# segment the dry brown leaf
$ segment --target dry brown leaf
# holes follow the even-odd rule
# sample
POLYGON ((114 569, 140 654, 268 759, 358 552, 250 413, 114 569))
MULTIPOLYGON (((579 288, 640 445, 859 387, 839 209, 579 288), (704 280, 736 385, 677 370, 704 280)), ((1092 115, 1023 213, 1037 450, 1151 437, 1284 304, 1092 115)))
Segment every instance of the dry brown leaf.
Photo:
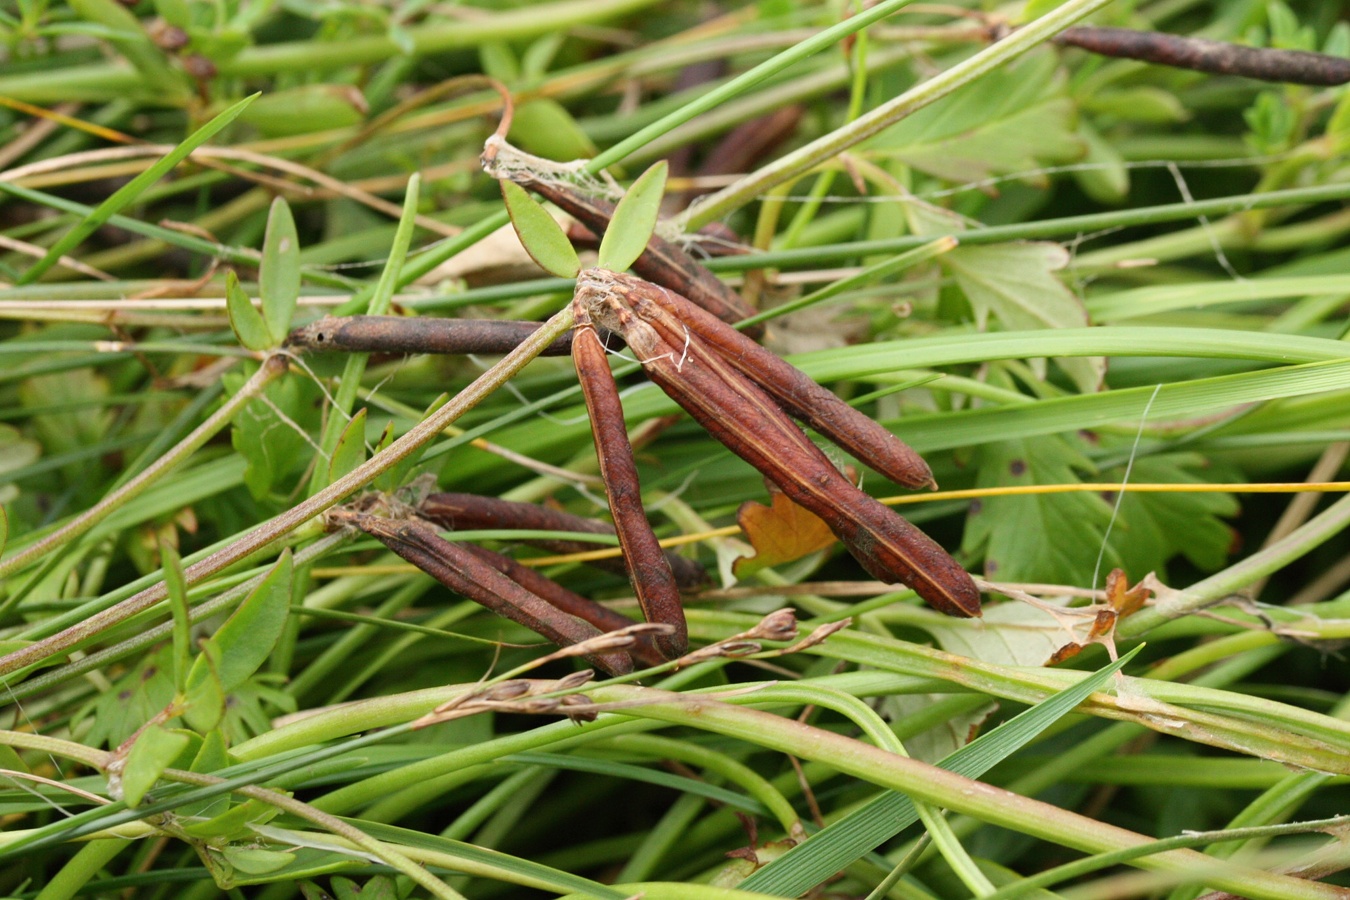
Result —
POLYGON ((824 521, 776 490, 772 495, 771 507, 752 501, 742 504, 737 514, 738 522, 754 549, 755 555, 738 558, 733 566, 733 572, 738 579, 742 579, 761 569, 793 561, 829 547, 837 540, 824 521))

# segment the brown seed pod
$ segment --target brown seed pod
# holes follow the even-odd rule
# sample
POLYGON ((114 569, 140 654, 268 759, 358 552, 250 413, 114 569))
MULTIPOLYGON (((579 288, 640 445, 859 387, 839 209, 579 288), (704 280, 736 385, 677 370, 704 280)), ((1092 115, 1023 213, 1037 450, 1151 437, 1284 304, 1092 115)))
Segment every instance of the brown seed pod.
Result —
POLYGON ((578 305, 587 305, 605 326, 622 334, 650 377, 714 437, 780 487, 788 497, 820 517, 869 573, 880 580, 908 584, 928 603, 948 615, 967 617, 980 616, 980 594, 969 576, 933 539, 851 483, 781 410, 771 397, 695 336, 686 332, 681 343, 670 342, 657 328, 639 318, 623 301, 637 288, 625 281, 623 291, 608 279, 585 283, 585 272, 578 290, 578 305))
POLYGON ((1105 56, 1130 59, 1213 74, 1241 76, 1265 81, 1320 86, 1335 86, 1350 82, 1350 60, 1314 52, 1252 47, 1206 39, 1157 32, 1108 27, 1078 26, 1063 31, 1056 39, 1058 43, 1072 46, 1105 56))
MULTIPOLYGON (((418 506, 419 515, 452 530, 487 529, 513 529, 573 532, 614 535, 613 527, 602 521, 585 518, 535 504, 502 500, 497 498, 465 493, 443 492, 428 495, 418 506)), ((707 582, 707 574, 701 565, 694 560, 664 551, 678 585, 683 589, 697 588, 707 582)), ((528 538, 521 542, 560 554, 581 553, 596 549, 596 545, 590 542, 528 538)), ((622 558, 591 560, 589 564, 622 575, 628 574, 622 558)))
MULTIPOLYGON (((453 591, 482 605, 499 615, 521 624, 560 646, 570 646, 602 634, 595 626, 556 609, 545 600, 501 573, 463 545, 444 540, 430 524, 414 519, 396 520, 353 512, 331 512, 331 521, 350 525, 374 537, 399 556, 422 570, 453 591)), ((614 675, 626 674, 634 669, 627 653, 615 652, 584 657, 592 664, 614 675)))
POLYGON ((646 518, 636 468, 628 438, 618 392, 603 345, 596 333, 586 309, 577 306, 573 346, 573 359, 590 416, 593 437, 615 527, 636 595, 647 621, 675 626, 675 633, 655 636, 656 644, 667 658, 678 658, 688 649, 687 632, 677 584, 669 564, 646 518))
MULTIPOLYGON (((385 316, 360 316, 340 317, 327 316, 292 331, 287 339, 287 346, 312 351, 393 353, 500 354, 509 352, 538 330, 540 323, 515 321, 385 316)), ((540 355, 555 356, 569 355, 572 335, 568 334, 550 344, 540 355)))
POLYGON ((671 344, 682 338, 673 332, 674 327, 686 328, 707 343, 715 352, 770 394, 780 406, 895 483, 912 488, 936 487, 930 468, 919 454, 868 416, 863 415, 780 357, 711 316, 673 292, 620 275, 619 284, 630 286, 625 295, 636 316, 656 326, 671 344))

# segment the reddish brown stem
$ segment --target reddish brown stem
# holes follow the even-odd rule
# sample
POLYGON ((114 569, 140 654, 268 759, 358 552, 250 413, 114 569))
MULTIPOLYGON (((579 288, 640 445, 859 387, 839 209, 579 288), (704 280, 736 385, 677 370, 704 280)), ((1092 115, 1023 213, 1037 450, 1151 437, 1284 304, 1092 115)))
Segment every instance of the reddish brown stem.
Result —
POLYGON ((667 658, 675 659, 687 651, 687 631, 677 585, 669 564, 646 518, 636 468, 626 430, 618 390, 610 369, 605 351, 585 309, 577 307, 574 333, 573 358, 588 410, 602 478, 605 484, 611 512, 635 593, 647 621, 675 626, 675 633, 655 636, 656 644, 667 658))
POLYGON ((642 283, 597 281, 579 286, 578 304, 589 303, 607 327, 622 333, 652 379, 712 435, 780 487, 789 498, 821 517, 869 573, 880 580, 908 584, 928 603, 946 614, 969 617, 980 615, 980 595, 969 575, 931 538, 851 483, 762 390, 672 319, 660 330, 638 318, 625 303, 642 283), (664 335, 684 333, 683 341, 673 342, 664 335))
MULTIPOLYGON (((702 339, 711 349, 771 395, 787 412, 812 427, 895 483, 913 488, 936 487, 929 466, 918 453, 872 419, 862 414, 780 357, 712 317, 677 294, 655 286, 641 286, 637 280, 620 275, 620 283, 636 285, 627 294, 634 312, 644 321, 675 321, 702 339), (652 312, 655 305, 664 315, 652 312)), ((667 332, 666 339, 674 344, 676 336, 667 332)))
MULTIPOLYGON (((509 501, 475 494, 446 492, 429 494, 418 506, 419 514, 449 530, 490 529, 542 530, 614 535, 614 529, 606 523, 533 504, 509 501)), ((684 589, 696 588, 707 582, 707 576, 702 566, 693 560, 665 551, 678 585, 684 589)), ((596 544, 579 541, 526 538, 521 542, 561 554, 579 553, 596 549, 596 544)), ((628 570, 621 558, 589 561, 591 565, 626 576, 628 570)))
MULTIPOLYGON (((498 354, 509 352, 538 330, 540 323, 502 320, 480 320, 419 317, 371 316, 325 317, 292 331, 286 344, 293 348, 315 351, 394 353, 498 354)), ((555 341, 542 351, 541 355, 559 356, 571 353, 571 333, 555 341)))
MULTIPOLYGON (((568 646, 597 637, 602 633, 594 626, 556 609, 545 600, 498 571, 464 546, 444 540, 430 524, 415 519, 397 520, 346 511, 336 511, 329 514, 331 521, 352 526, 377 539, 397 555, 416 566, 453 591, 482 605, 497 614, 523 625, 560 646, 568 646)), ((632 661, 625 652, 586 655, 590 663, 615 676, 632 672, 632 661)))
POLYGON ((1130 59, 1213 74, 1241 76, 1265 81, 1322 86, 1334 86, 1350 82, 1350 60, 1313 52, 1251 47, 1230 43, 1157 32, 1107 27, 1077 26, 1062 32, 1055 41, 1107 56, 1130 59))

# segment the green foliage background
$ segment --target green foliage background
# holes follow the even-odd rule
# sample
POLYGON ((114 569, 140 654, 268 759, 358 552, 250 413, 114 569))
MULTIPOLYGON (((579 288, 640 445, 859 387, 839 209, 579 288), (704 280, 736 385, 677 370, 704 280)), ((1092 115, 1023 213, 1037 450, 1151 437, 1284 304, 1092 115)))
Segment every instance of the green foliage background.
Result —
MULTIPOLYGON (((0 8, 0 647, 6 717, 0 737, 0 890, 7 896, 286 897, 735 897, 731 890, 920 898, 982 896, 1198 896, 1205 885, 1252 897, 1341 897, 1343 847, 1315 881, 1271 874, 1307 862, 1343 810, 1350 746, 1344 664, 1349 500, 1232 490, 1231 485, 1337 480, 1350 443, 1350 354, 1346 353, 1349 104, 1345 89, 1278 85, 1097 57, 1050 43, 1004 60, 993 27, 1064 15, 1078 4, 915 6, 841 40, 866 12, 856 4, 581 2, 480 4, 23 0, 0 8), (1119 566, 1132 585, 1154 572, 1156 605, 1119 625, 1118 648, 1145 645, 1118 682, 1070 716, 1044 701, 1108 660, 1096 647, 1059 669, 1042 664, 1086 627, 1064 611, 993 598, 982 623, 947 620, 865 574, 838 548, 731 582, 736 507, 766 497, 762 479, 683 417, 666 397, 616 358, 653 526, 707 566, 715 584, 688 608, 695 645, 729 639, 784 605, 811 627, 854 617, 852 628, 800 653, 748 664, 719 658, 642 679, 684 701, 609 682, 583 690, 593 701, 629 704, 589 725, 485 712, 415 731, 408 724, 482 679, 514 671, 547 652, 531 634, 448 593, 371 542, 324 534, 313 497, 440 487, 603 514, 589 427, 567 359, 535 359, 508 383, 492 359, 275 353, 288 329, 330 312, 543 320, 565 306, 571 288, 490 234, 505 222, 501 193, 477 159, 501 112, 482 75, 498 79, 516 100, 509 143, 544 160, 592 159, 625 185, 656 159, 669 160, 671 228, 718 220, 758 249, 708 262, 769 314, 767 344, 924 452, 943 489, 985 492, 901 507, 976 573, 1062 604, 1079 602, 1119 566), (942 760, 983 729, 980 766, 956 769, 1012 792, 989 801, 903 759, 942 760), (1226 485, 1211 492, 1000 493, 998 489, 1128 481, 1135 484, 1226 485), (377 479, 370 470, 434 414, 455 420, 377 479), (784 850, 826 825, 862 835, 834 854, 784 850), (863 137, 854 130, 900 97, 916 110, 863 137), (874 811, 902 801, 922 823, 897 835, 874 811), (787 162, 831 139, 840 143, 797 175, 787 162), (950 75, 985 57, 1000 63, 981 78, 950 75), (1038 717, 991 732, 1028 706, 1038 717)), ((1350 29, 1336 3, 1102 2, 1090 21, 1348 57, 1350 29)), ((623 579, 569 561, 543 570, 580 594, 634 608, 623 579)), ((505 532, 462 536, 528 558, 505 532)), ((525 674, 550 680, 572 671, 565 660, 525 674)), ((898 491, 867 475, 863 488, 884 498, 898 491)))

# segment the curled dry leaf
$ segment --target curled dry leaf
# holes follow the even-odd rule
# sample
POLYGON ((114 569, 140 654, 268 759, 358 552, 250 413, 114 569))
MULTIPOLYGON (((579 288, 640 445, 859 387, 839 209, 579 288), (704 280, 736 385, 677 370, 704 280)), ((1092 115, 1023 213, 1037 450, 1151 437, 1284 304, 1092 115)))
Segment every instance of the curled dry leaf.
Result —
POLYGON ((737 521, 754 549, 754 555, 740 557, 733 565, 733 572, 738 579, 745 579, 757 571, 800 559, 810 554, 829 548, 836 540, 834 534, 821 518, 793 501, 780 491, 771 492, 771 505, 767 506, 752 501, 742 504, 737 513, 737 521))

